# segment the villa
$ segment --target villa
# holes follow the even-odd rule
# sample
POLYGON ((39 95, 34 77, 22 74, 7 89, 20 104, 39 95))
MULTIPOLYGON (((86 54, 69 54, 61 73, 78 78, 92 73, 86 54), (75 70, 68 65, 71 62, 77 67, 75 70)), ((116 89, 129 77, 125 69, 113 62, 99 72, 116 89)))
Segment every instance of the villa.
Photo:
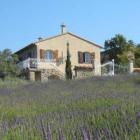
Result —
POLYGON ((72 66, 73 79, 74 78, 80 78, 84 77, 88 75, 101 75, 101 71, 98 66, 99 65, 101 64, 100 56, 100 52, 102 48, 101 46, 94 43, 69 32, 66 32, 66 27, 65 25, 61 25, 61 34, 46 39, 40 38, 39 38, 37 42, 32 43, 16 52, 19 58, 19 62, 18 64, 22 72, 25 76, 28 79, 34 81, 45 81, 49 79, 65 79, 65 67, 67 55, 67 47, 69 47, 69 51, 71 56, 70 58, 72 66))

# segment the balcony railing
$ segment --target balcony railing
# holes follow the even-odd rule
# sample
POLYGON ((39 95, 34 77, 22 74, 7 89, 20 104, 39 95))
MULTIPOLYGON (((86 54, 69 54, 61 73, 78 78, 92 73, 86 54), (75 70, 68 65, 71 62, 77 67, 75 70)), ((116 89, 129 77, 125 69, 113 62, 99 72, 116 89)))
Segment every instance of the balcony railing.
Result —
POLYGON ((25 60, 21 62, 20 62, 17 64, 22 71, 22 69, 31 68, 36 68, 34 69, 45 68, 43 69, 48 68, 52 65, 54 66, 58 63, 57 62, 54 58, 53 60, 39 59, 33 58, 29 58, 25 60))

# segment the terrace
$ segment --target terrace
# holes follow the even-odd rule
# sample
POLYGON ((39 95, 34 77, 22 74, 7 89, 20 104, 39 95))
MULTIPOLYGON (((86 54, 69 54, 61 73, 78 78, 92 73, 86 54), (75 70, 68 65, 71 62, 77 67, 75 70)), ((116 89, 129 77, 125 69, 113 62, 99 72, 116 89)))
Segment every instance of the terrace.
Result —
POLYGON ((29 58, 25 60, 20 62, 17 64, 21 70, 29 68, 27 69, 47 69, 45 68, 49 69, 55 67, 53 66, 58 66, 62 63, 64 62, 61 60, 57 60, 57 61, 54 59, 49 60, 45 59, 30 58, 29 58))

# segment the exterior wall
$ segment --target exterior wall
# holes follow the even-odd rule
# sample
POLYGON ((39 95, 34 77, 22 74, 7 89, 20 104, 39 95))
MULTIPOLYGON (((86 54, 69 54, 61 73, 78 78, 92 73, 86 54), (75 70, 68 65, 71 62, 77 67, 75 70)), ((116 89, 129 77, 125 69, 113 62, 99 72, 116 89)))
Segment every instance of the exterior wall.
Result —
MULTIPOLYGON (((69 34, 64 34, 64 35, 54 38, 47 40, 46 40, 36 43, 37 47, 37 58, 40 59, 40 49, 47 50, 58 50, 58 56, 59 58, 63 57, 63 64, 58 65, 58 67, 64 74, 65 72, 65 64, 67 53, 67 43, 69 43, 69 49, 71 56, 70 60, 71 59, 73 74, 75 73, 74 68, 75 66, 88 67, 92 67, 92 64, 81 63, 83 64, 78 63, 78 51, 85 52, 91 52, 89 53, 95 52, 95 57, 96 65, 100 65, 100 48, 92 44, 78 38, 69 34)), ((100 75, 100 70, 98 70, 97 72, 96 70, 96 75, 100 75)))

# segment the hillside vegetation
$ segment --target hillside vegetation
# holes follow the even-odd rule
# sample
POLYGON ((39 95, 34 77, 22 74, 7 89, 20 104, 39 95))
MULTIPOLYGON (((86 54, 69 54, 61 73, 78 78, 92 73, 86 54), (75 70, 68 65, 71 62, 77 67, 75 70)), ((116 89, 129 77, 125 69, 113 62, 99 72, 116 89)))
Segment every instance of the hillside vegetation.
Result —
POLYGON ((11 82, 0 82, 0 139, 3 140, 95 140, 139 140, 140 138, 140 80, 135 76, 125 76, 121 77, 96 77, 88 79, 83 80, 69 81, 55 81, 44 83, 32 83, 24 81, 17 81, 15 80, 11 82))

